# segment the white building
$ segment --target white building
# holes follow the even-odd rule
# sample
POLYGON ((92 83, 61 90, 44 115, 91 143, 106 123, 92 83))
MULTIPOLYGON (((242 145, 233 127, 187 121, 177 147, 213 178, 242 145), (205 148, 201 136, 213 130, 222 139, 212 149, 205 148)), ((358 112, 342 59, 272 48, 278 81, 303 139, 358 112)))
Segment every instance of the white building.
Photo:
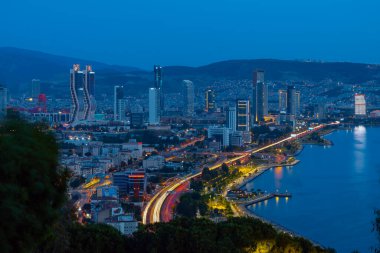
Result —
POLYGON ((155 156, 151 156, 144 160, 143 161, 143 168, 145 169, 154 170, 158 170, 164 167, 165 162, 165 158, 163 156, 159 156, 157 155, 155 156))
POLYGON ((131 235, 135 232, 136 232, 138 227, 138 223, 131 214, 122 214, 120 215, 115 215, 105 220, 105 223, 115 228, 120 231, 123 235, 131 235))
POLYGON ((360 116, 365 116, 366 114, 366 106, 365 95, 361 94, 355 94, 355 115, 360 116))
POLYGON ((149 91, 149 124, 155 125, 159 124, 160 120, 160 97, 159 99, 160 94, 159 89, 155 88, 150 88, 149 91))
POLYGON ((217 142, 218 141, 219 141, 223 147, 228 147, 230 144, 230 129, 226 127, 214 126, 210 126, 208 129, 208 138, 215 138, 217 142))
POLYGON ((184 103, 183 107, 184 112, 183 110, 185 116, 193 116, 194 114, 194 86, 192 81, 188 80, 183 80, 183 103, 184 103))

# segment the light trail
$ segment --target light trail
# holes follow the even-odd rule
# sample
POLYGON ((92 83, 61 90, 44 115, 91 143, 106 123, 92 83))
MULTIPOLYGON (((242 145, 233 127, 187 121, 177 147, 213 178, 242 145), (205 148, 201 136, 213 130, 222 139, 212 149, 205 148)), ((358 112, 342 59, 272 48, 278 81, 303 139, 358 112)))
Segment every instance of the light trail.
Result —
MULTIPOLYGON (((158 222, 162 221, 160 216, 162 207, 169 193, 177 188, 182 184, 196 177, 200 176, 203 172, 198 172, 198 173, 186 176, 185 178, 178 182, 176 182, 158 192, 148 203, 143 212, 143 223, 147 225, 147 219, 149 210, 151 206, 155 203, 153 207, 153 218, 150 223, 158 222)), ((242 155, 226 160, 220 162, 208 168, 211 170, 215 169, 219 167, 224 163, 229 163, 237 161, 248 156, 262 151, 285 142, 300 138, 308 134, 316 131, 328 125, 336 125, 340 122, 335 122, 325 125, 323 124, 315 127, 311 130, 307 130, 297 133, 291 134, 291 136, 276 142, 267 145, 258 149, 245 151, 242 155)))

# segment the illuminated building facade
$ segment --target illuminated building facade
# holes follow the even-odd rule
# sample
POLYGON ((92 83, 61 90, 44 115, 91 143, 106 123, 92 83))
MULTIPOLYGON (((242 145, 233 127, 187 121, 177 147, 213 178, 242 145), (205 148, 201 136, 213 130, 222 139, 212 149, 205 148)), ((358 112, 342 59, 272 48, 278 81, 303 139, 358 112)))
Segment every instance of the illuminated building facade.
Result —
POLYGON ((126 119, 126 106, 124 96, 124 87, 122 86, 114 86, 114 120, 117 121, 125 121, 126 119))
POLYGON ((355 115, 358 116, 365 116, 366 114, 366 104, 365 95, 363 94, 355 94, 355 115))
POLYGON ((70 91, 72 99, 72 107, 71 111, 72 115, 70 122, 72 124, 77 124, 81 122, 93 119, 96 107, 95 97, 94 96, 95 76, 95 72, 93 72, 91 66, 86 66, 86 69, 84 71, 80 70, 80 65, 75 63, 70 71, 70 91))
POLYGON ((213 90, 209 89, 205 91, 205 111, 208 112, 214 112, 216 110, 215 93, 213 90))
POLYGON ((190 117, 194 115, 194 86, 192 81, 188 80, 184 80, 183 83, 183 114, 186 116, 190 116, 190 117))
POLYGON ((263 122, 264 120, 264 116, 268 116, 268 88, 266 84, 265 85, 264 75, 264 71, 260 70, 258 70, 254 72, 253 81, 253 93, 252 97, 253 97, 252 101, 253 119, 255 123, 263 122))

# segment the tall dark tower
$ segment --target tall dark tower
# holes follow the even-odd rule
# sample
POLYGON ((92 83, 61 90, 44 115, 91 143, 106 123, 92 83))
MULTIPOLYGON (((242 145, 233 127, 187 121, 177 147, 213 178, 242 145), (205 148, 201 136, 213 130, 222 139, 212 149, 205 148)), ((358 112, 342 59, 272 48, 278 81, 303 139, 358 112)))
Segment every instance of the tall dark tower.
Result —
POLYGON ((296 116, 297 104, 297 99, 295 86, 291 85, 287 87, 287 114, 296 116))
POLYGON ((162 82, 162 67, 159 65, 154 65, 154 89, 155 87, 158 91, 159 95, 160 115, 163 115, 164 111, 164 102, 162 82))
POLYGON ((264 80, 264 71, 260 70, 258 70, 254 72, 253 81, 252 108, 252 112, 253 120, 256 123, 264 121, 264 116, 268 116, 268 88, 264 80))

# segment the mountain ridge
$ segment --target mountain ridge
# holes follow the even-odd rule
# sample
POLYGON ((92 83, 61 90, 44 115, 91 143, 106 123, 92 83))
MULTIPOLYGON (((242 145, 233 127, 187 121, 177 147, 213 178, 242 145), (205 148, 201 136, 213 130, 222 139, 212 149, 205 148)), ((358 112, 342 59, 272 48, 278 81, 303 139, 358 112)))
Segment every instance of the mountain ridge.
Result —
MULTIPOLYGON (((344 62, 336 62, 293 60, 263 59, 235 59, 216 62, 196 67, 184 66, 165 66, 163 70, 163 77, 167 91, 178 91, 182 79, 189 79, 195 81, 198 87, 203 87, 213 81, 224 79, 236 80, 245 79, 252 79, 254 69, 264 69, 267 80, 278 81, 304 81, 317 82, 327 79, 350 83, 364 83, 370 81, 380 81, 380 64, 375 64, 344 62)), ((32 50, 9 47, 0 47, 0 82, 17 92, 28 90, 27 86, 33 78, 37 78, 46 83, 54 84, 50 92, 56 93, 65 90, 68 84, 69 76, 69 70, 74 63, 93 65, 94 70, 97 74, 97 86, 100 93, 112 93, 112 85, 127 84, 129 92, 139 93, 144 92, 152 85, 153 77, 152 71, 144 70, 134 67, 107 64, 96 61, 56 55, 32 50)))

